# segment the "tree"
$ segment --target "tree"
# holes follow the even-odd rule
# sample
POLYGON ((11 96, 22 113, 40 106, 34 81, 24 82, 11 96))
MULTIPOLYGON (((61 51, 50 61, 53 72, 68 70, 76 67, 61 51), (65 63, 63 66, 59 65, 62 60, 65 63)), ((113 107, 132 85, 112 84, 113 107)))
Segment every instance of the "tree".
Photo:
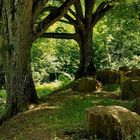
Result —
POLYGON ((63 16, 70 7, 74 1, 75 0, 67 0, 54 12, 50 12, 50 14, 43 19, 39 24, 36 24, 36 20, 46 5, 47 1, 49 0, 33 0, 29 1, 25 0, 17 0, 19 1, 11 0, 0 0, 0 8, 2 4, 2 10, 0 9, 2 17, 3 28, 2 26, 3 31, 1 34, 1 44, 0 44, 3 54, 3 59, 5 63, 6 85, 7 97, 6 108, 5 112, 4 119, 7 119, 18 113, 27 109, 29 104, 38 102, 37 101, 37 96, 35 88, 32 77, 30 62, 31 58, 30 59, 30 54, 32 43, 44 33, 49 27, 63 16))
MULTIPOLYGON (((95 65, 94 67, 93 54, 92 42, 93 30, 94 26, 99 22, 113 6, 113 4, 114 0, 109 1, 107 0, 102 1, 97 7, 95 11, 93 13, 93 11, 95 8, 96 0, 88 0, 90 1, 84 0, 84 8, 83 10, 83 5, 82 3, 83 1, 77 0, 74 4, 74 6, 75 10, 71 9, 69 9, 67 14, 64 15, 65 19, 59 20, 62 22, 73 25, 75 29, 75 33, 74 34, 62 33, 44 33, 41 37, 54 38, 69 39, 73 39, 79 44, 80 48, 80 64, 79 69, 76 74, 75 78, 78 78, 86 76, 94 76, 96 72, 95 65)), ((57 10, 57 7, 48 7, 48 10, 55 11, 57 10)))

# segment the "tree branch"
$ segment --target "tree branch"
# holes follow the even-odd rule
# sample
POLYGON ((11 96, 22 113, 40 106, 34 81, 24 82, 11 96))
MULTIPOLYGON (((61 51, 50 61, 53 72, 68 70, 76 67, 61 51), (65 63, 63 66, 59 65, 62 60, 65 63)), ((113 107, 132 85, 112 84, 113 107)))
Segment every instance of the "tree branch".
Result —
POLYGON ((77 36, 77 34, 63 33, 45 33, 39 37, 45 38, 49 38, 62 39, 72 39, 76 40, 77 36))
POLYGON ((95 4, 95 0, 85 0, 85 20, 87 21, 91 20, 91 18, 93 10, 95 4))
POLYGON ((105 4, 101 3, 98 7, 94 14, 92 16, 92 27, 94 27, 98 21, 104 17, 109 10, 113 8, 113 5, 106 4, 104 3, 105 4))
POLYGON ((48 28, 62 17, 64 16, 67 11, 68 10, 75 0, 66 0, 58 9, 53 12, 50 13, 38 26, 34 29, 33 34, 33 40, 34 40, 41 36, 48 28))
POLYGON ((105 2, 105 1, 101 3, 99 3, 101 4, 97 7, 96 12, 99 12, 105 8, 106 5, 107 7, 108 3, 109 2, 105 2))
POLYGON ((77 26, 76 20, 73 19, 70 15, 66 14, 65 13, 64 18, 66 18, 72 25, 77 26))
POLYGON ((66 24, 73 25, 73 24, 66 20, 61 19, 61 20, 58 21, 64 23, 66 24))
POLYGON ((92 17, 93 9, 95 4, 95 0, 87 0, 89 1, 85 0, 85 26, 86 30, 88 30, 89 31, 94 29, 92 28, 91 27, 92 21, 92 17))
POLYGON ((76 14, 82 21, 84 17, 83 15, 83 12, 81 2, 82 1, 78 0, 74 3, 74 5, 76 12, 76 14))
POLYGON ((33 7, 33 23, 34 23, 36 19, 41 12, 45 6, 46 4, 49 0, 34 0, 33 7))
POLYGON ((79 26, 79 27, 84 28, 85 26, 83 22, 83 18, 82 20, 72 9, 69 9, 69 12, 75 17, 77 22, 79 26))

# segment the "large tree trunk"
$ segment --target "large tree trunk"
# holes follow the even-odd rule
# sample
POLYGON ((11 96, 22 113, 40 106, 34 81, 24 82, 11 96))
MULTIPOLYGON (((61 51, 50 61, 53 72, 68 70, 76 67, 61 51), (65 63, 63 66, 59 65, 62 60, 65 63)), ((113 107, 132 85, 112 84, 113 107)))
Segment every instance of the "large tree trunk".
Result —
POLYGON ((7 40, 7 42, 4 49, 5 49, 5 64, 6 80, 7 100, 6 107, 5 116, 4 116, 6 119, 11 117, 19 112, 23 111, 27 109, 29 104, 32 103, 36 103, 38 98, 36 92, 32 77, 31 71, 30 60, 31 60, 30 56, 30 51, 32 43, 31 41, 32 33, 31 35, 32 23, 32 7, 33 1, 21 0, 18 1, 4 0, 3 7, 3 14, 5 18, 4 20, 5 24, 5 37, 7 40))
POLYGON ((79 68, 75 76, 76 79, 87 76, 91 76, 94 77, 96 72, 95 65, 94 67, 93 55, 92 40, 92 29, 90 30, 86 30, 78 32, 79 36, 78 45, 79 43, 80 49, 80 63, 79 68))

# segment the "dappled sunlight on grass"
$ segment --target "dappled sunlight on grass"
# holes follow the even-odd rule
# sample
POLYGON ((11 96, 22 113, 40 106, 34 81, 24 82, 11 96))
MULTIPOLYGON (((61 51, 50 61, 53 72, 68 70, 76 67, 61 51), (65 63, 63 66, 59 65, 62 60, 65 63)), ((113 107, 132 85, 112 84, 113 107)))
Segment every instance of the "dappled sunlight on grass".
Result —
POLYGON ((55 81, 57 82, 53 82, 40 85, 36 86, 36 90, 37 90, 38 97, 42 97, 46 96, 51 92, 57 89, 61 86, 61 82, 59 81, 55 81))
POLYGON ((120 100, 118 93, 114 91, 112 92, 106 92, 108 91, 100 92, 87 92, 73 91, 70 89, 68 89, 56 92, 55 94, 50 92, 61 87, 61 82, 52 82, 54 83, 43 84, 45 85, 40 85, 36 87, 37 91, 39 97, 44 99, 45 100, 41 100, 41 103, 37 105, 33 105, 29 106, 29 110, 16 116, 2 125, 0 128, 0 137, 14 139, 15 137, 18 139, 32 139, 37 138, 44 139, 47 137, 51 137, 51 139, 55 139, 53 138, 59 134, 57 133, 62 133, 59 135, 63 135, 65 131, 73 131, 80 130, 84 128, 85 128, 85 109, 93 106, 102 105, 106 106, 111 105, 123 106, 131 110, 133 110, 133 102, 131 101, 126 101, 120 100), (7 132, 7 135, 4 134, 4 132, 7 132))

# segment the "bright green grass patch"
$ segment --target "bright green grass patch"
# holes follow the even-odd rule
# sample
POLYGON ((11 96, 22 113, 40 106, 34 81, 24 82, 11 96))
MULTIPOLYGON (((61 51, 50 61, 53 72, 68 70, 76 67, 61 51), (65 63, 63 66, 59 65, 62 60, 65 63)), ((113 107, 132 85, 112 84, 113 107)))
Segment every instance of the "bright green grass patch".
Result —
POLYGON ((6 99, 6 91, 4 90, 0 90, 0 98, 5 99, 6 99))
MULTIPOLYGON (((59 88, 60 88, 60 87, 62 84, 62 82, 58 81, 56 82, 54 82, 41 85, 36 86, 37 93, 39 97, 43 97, 46 96, 51 92, 59 88)), ((0 90, 0 98, 5 99, 6 99, 6 91, 4 90, 0 90)))
POLYGON ((57 89, 61 86, 61 82, 57 81, 58 82, 54 82, 41 85, 36 86, 36 90, 37 90, 38 97, 42 97, 46 96, 51 92, 57 89))

